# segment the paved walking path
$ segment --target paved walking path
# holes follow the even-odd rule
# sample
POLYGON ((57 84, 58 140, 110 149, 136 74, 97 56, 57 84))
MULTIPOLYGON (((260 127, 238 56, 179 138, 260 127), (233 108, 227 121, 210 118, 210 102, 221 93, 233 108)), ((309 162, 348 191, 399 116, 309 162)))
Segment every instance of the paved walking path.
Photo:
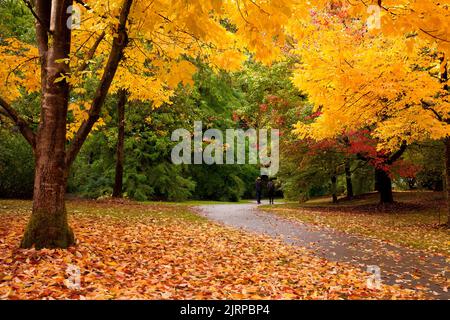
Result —
POLYGON ((210 219, 230 226, 282 239, 289 244, 298 245, 313 250, 318 255, 332 261, 347 262, 366 270, 368 266, 379 266, 383 283, 400 285, 407 288, 413 288, 422 287, 428 293, 438 299, 450 299, 450 293, 445 291, 443 284, 449 273, 449 265, 444 257, 426 254, 422 252, 388 244, 379 240, 352 235, 326 228, 320 228, 299 222, 285 219, 271 213, 261 211, 256 204, 227 204, 223 205, 209 205, 197 207, 200 213, 210 219))

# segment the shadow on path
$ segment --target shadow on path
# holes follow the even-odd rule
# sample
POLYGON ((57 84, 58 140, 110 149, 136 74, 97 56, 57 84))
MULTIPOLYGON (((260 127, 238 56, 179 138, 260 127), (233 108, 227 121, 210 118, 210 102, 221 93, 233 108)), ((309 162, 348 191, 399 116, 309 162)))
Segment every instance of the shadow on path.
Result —
POLYGON ((449 266, 444 257, 429 254, 389 244, 380 240, 353 235, 326 228, 321 228, 303 223, 282 218, 270 213, 259 211, 257 204, 225 204, 223 205, 210 205, 198 207, 200 214, 212 220, 230 226, 278 238, 290 244, 301 246, 314 251, 316 255, 320 256, 332 261, 350 263, 366 271, 369 266, 376 266, 380 268, 383 283, 392 285, 396 284, 406 288, 422 290, 433 297, 440 299, 450 299, 450 293, 445 291, 445 287, 449 270, 449 266))

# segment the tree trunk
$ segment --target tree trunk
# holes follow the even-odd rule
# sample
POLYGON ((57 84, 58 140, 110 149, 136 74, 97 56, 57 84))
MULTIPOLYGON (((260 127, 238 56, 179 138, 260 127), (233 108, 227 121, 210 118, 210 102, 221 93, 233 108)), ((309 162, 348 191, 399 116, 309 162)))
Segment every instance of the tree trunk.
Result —
POLYGON ((21 248, 30 248, 34 245, 36 249, 47 248, 66 248, 74 244, 74 235, 68 224, 64 198, 66 186, 66 180, 64 167, 62 165, 61 158, 65 156, 60 154, 61 147, 64 147, 65 141, 58 138, 47 142, 39 142, 43 144, 39 149, 39 154, 36 158, 35 180, 34 185, 33 208, 32 215, 26 229, 21 244, 21 248))
POLYGON ((352 177, 350 161, 348 160, 346 160, 345 165, 346 184, 347 198, 349 199, 353 199, 354 195, 352 181, 352 177))
POLYGON ((392 181, 388 173, 385 171, 381 169, 376 168, 375 171, 376 188, 379 193, 380 197, 380 204, 390 204, 394 203, 392 188, 392 181))
POLYGON ((118 139, 116 153, 116 162, 115 179, 115 183, 113 191, 113 198, 122 198, 123 182, 124 156, 124 150, 125 128, 125 107, 127 99, 127 94, 126 90, 122 89, 119 92, 119 99, 117 107, 118 111, 118 139))
POLYGON ((331 178, 332 200, 334 204, 338 203, 337 188, 337 178, 334 174, 331 178))
POLYGON ((53 1, 55 15, 50 18, 53 28, 53 42, 44 55, 46 70, 42 88, 41 119, 37 134, 37 141, 35 151, 35 177, 32 215, 26 229, 21 244, 21 248, 29 248, 34 246, 38 249, 43 248, 66 248, 74 243, 74 235, 68 224, 64 198, 66 189, 67 173, 65 161, 66 123, 69 95, 69 84, 66 80, 55 82, 57 78, 70 72, 68 65, 60 60, 69 58, 71 30, 65 26, 68 18, 67 9, 73 2, 66 0, 61 2, 53 1))
POLYGON ((446 138, 445 141, 445 172, 446 190, 446 194, 447 202, 446 200, 447 208, 447 220, 448 218, 447 224, 447 228, 450 229, 450 138, 446 138))
MULTIPOLYGON (((394 202, 392 188, 392 181, 389 173, 384 170, 375 167, 375 178, 377 189, 380 195, 380 205, 389 204, 393 204, 394 202)), ((385 164, 390 166, 400 159, 404 153, 407 149, 407 145, 406 141, 403 141, 401 147, 396 152, 392 154, 386 159, 385 164)))
MULTIPOLYGON (((447 202, 446 200, 447 210, 447 228, 450 229, 450 138, 448 137, 444 140, 445 146, 445 174, 446 194, 447 202)), ((444 85, 444 90, 449 90, 448 83, 448 62, 447 58, 444 53, 441 58, 441 70, 444 70, 441 75, 441 81, 444 85)), ((448 119, 447 122, 448 124, 450 122, 448 119)))

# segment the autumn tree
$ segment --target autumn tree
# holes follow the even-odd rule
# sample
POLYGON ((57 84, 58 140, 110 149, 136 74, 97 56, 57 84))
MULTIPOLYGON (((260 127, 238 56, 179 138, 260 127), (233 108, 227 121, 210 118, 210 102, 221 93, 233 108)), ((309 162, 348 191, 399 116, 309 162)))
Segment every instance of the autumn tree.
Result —
MULTIPOLYGON (((347 10, 352 17, 357 17, 365 21, 375 22, 375 26, 372 31, 384 37, 403 37, 408 52, 412 52, 415 45, 421 47, 420 40, 428 40, 435 49, 434 64, 437 70, 433 75, 442 84, 431 100, 428 96, 424 96, 419 108, 412 111, 426 120, 423 127, 428 127, 426 134, 434 133, 429 136, 434 139, 442 139, 446 149, 445 154, 447 197, 448 225, 450 229, 450 171, 450 142, 447 125, 450 124, 449 113, 448 58, 450 54, 450 16, 449 3, 433 0, 394 1, 390 0, 380 0, 364 1, 360 0, 355 2, 343 1, 332 1, 347 10), (435 130, 431 130, 430 126, 436 126, 435 130)), ((320 0, 316 1, 322 9, 324 5, 320 0)), ((411 120, 406 117, 405 122, 411 120)), ((397 128, 402 127, 397 124, 397 128)))
POLYGON ((426 106, 427 100, 431 104, 438 104, 442 108, 448 108, 447 95, 440 82, 433 77, 433 67, 436 63, 438 48, 436 44, 428 39, 418 39, 413 35, 401 35, 387 37, 369 32, 364 19, 349 19, 349 13, 344 5, 333 10, 313 11, 308 22, 298 22, 308 30, 301 35, 302 42, 298 41, 294 51, 302 56, 302 63, 294 77, 294 81, 299 87, 307 92, 320 115, 313 124, 305 125, 299 122, 295 130, 300 137, 309 137, 320 140, 338 136, 345 132, 363 129, 369 129, 373 138, 378 140, 378 158, 382 160, 377 167, 377 178, 379 187, 387 192, 380 192, 382 203, 393 202, 389 174, 383 167, 392 165, 402 154, 408 144, 429 139, 440 139, 448 134, 448 124, 444 121, 437 121, 435 114, 426 106))
POLYGON ((131 89, 129 99, 153 99, 156 106, 169 101, 175 86, 181 82, 189 81, 196 68, 185 58, 190 56, 201 59, 217 68, 236 69, 246 57, 243 53, 244 48, 257 59, 268 62, 279 57, 284 39, 281 26, 286 23, 292 14, 287 3, 250 1, 165 1, 151 2, 135 0, 99 1, 50 1, 38 0, 26 3, 36 22, 36 46, 24 44, 16 39, 7 39, 0 51, 1 70, 0 103, 2 109, 17 126, 33 149, 36 164, 33 206, 33 212, 21 243, 22 248, 67 247, 74 243, 74 234, 68 225, 64 197, 69 170, 87 137, 98 123, 103 105, 109 92, 113 93, 121 89, 131 89), (35 132, 14 107, 14 103, 33 90, 41 93, 41 111, 39 127, 35 132), (228 19, 238 32, 230 32, 223 22, 228 19), (68 124, 68 115, 77 113, 82 117, 68 124), (82 17, 80 29, 74 20, 80 12, 82 17), (96 88, 91 92, 84 87, 88 82, 96 88))

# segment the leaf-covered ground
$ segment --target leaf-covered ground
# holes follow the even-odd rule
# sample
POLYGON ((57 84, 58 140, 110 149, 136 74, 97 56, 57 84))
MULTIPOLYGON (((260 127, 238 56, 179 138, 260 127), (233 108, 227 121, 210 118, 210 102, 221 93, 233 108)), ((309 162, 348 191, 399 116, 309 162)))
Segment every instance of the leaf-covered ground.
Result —
POLYGON ((22 250, 17 247, 30 212, 30 201, 0 201, 0 298, 6 299, 255 299, 379 299, 420 298, 419 294, 396 287, 383 285, 380 290, 369 290, 366 286, 368 275, 345 264, 334 263, 318 258, 307 251, 264 237, 232 230, 203 220, 182 206, 144 205, 130 203, 74 201, 68 203, 70 221, 78 240, 77 246, 66 250, 22 250), (81 272, 81 290, 69 290, 65 284, 66 270, 69 265, 77 266, 81 272))
POLYGON ((396 244, 433 253, 443 254, 450 257, 450 232, 443 225, 447 221, 444 201, 442 193, 424 192, 403 192, 394 194, 398 203, 388 208, 379 208, 377 204, 378 194, 366 195, 350 201, 343 201, 337 205, 329 204, 330 200, 322 198, 311 201, 304 204, 286 204, 273 207, 264 207, 265 210, 269 210, 282 216, 322 227, 324 226, 351 233, 372 237, 396 244))

